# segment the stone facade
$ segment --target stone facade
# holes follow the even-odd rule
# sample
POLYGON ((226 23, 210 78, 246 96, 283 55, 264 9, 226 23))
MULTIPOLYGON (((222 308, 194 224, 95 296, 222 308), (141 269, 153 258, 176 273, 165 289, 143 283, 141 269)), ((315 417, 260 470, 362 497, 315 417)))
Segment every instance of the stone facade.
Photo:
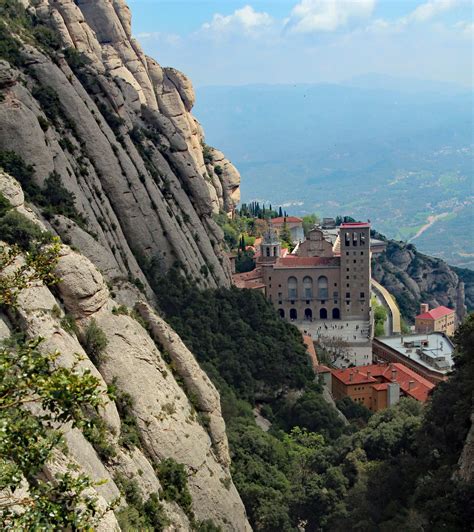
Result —
POLYGON ((308 239, 299 246, 297 253, 284 257, 280 257, 280 247, 276 233, 270 230, 266 233, 261 246, 262 253, 259 262, 267 296, 277 309, 281 316, 292 321, 307 320, 307 321, 333 319, 370 321, 370 280, 371 276, 370 259, 370 225, 366 223, 347 223, 340 226, 339 233, 332 243, 321 228, 315 228, 309 233, 308 239))

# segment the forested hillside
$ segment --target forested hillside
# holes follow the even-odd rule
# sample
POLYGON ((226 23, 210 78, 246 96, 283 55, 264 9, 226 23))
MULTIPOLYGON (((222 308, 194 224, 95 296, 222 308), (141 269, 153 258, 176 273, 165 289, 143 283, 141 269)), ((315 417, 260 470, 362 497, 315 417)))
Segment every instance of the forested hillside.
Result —
POLYGON ((253 529, 260 531, 294 531, 304 521, 306 530, 326 530, 331 531, 396 529, 417 530, 469 530, 474 513, 472 497, 473 480, 465 470, 458 471, 458 463, 470 425, 474 384, 474 315, 470 316, 456 335, 456 365, 452 378, 437 388, 426 408, 413 400, 404 399, 394 408, 372 415, 364 408, 347 400, 338 405, 352 422, 347 426, 323 399, 320 386, 310 375, 299 336, 295 329, 277 318, 270 304, 258 292, 232 289, 201 292, 172 272, 168 278, 156 278, 152 281, 166 317, 190 347, 220 390, 231 450, 233 478, 245 504, 253 529), (255 422, 252 410, 256 405, 273 426, 265 433, 255 422))

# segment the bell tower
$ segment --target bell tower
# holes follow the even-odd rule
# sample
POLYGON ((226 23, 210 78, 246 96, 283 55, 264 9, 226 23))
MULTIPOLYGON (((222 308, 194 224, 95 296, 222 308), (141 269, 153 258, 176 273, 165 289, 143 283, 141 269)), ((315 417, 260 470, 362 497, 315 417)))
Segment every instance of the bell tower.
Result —
POLYGON ((341 271, 340 291, 342 318, 370 321, 371 262, 370 249, 370 223, 343 223, 340 227, 340 241, 341 271))
POLYGON ((260 261, 263 263, 271 263, 275 262, 280 256, 281 250, 281 246, 279 238, 277 232, 269 225, 263 235, 261 246, 261 254, 260 261))

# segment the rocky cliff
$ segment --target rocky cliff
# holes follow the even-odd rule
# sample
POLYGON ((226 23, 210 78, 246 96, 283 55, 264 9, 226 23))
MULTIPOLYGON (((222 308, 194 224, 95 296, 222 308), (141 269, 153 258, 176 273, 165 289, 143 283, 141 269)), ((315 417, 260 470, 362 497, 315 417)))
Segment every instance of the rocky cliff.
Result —
MULTIPOLYGON (((30 338, 43 337, 43 352, 60 352, 58 363, 69 368, 80 357, 80 369, 89 368, 104 388, 113 384, 118 397, 127 397, 128 411, 138 435, 136 442, 124 444, 124 431, 130 430, 115 402, 111 399, 99 412, 103 425, 102 443, 90 442, 79 429, 66 429, 67 457, 59 453, 47 466, 43 474, 51 478, 72 461, 95 481, 106 481, 95 488, 103 507, 119 499, 116 513, 126 506, 122 487, 118 479, 123 476, 134 484, 144 502, 153 493, 160 494, 162 489, 156 469, 163 460, 171 458, 185 467, 187 482, 192 499, 192 511, 197 521, 209 520, 227 530, 249 530, 245 510, 231 479, 229 452, 218 392, 178 336, 149 305, 136 287, 128 286, 128 299, 137 301, 136 310, 118 305, 111 297, 103 276, 89 259, 63 244, 55 273, 61 280, 53 290, 38 282, 20 291, 17 308, 0 315, 0 336, 3 340, 19 329, 30 338), (92 322, 106 336, 106 346, 100 357, 91 358, 90 353, 84 346, 84 337, 92 322)), ((9 201, 12 208, 45 230, 44 225, 31 208, 25 205, 22 190, 18 183, 8 175, 0 174, 0 194, 9 201)), ((189 517, 177 503, 162 500, 170 524, 169 530, 191 530, 189 517)), ((102 530, 119 529, 114 513, 110 510, 104 516, 98 528, 102 530)))
POLYGON ((42 187, 49 176, 58 176, 66 189, 75 195, 75 204, 85 223, 80 227, 72 220, 58 218, 52 221, 63 239, 77 247, 103 271, 110 283, 132 277, 147 286, 143 270, 151 265, 164 271, 175 263, 205 286, 229 285, 229 265, 221 247, 222 233, 211 216, 221 211, 230 213, 239 199, 239 173, 222 153, 206 145, 201 127, 191 113, 194 101, 193 85, 184 74, 172 68, 163 68, 154 60, 146 56, 131 35, 131 14, 123 0, 48 0, 22 1, 28 10, 23 14, 11 0, 2 9, 3 20, 0 71, 0 151, 14 151, 25 163, 34 165, 34 183, 42 187))
POLYGON ((0 314, 0 336, 4 339, 16 331, 44 339, 41 349, 60 352, 59 364, 70 367, 80 354, 81 368, 89 368, 104 387, 115 387, 119 397, 127 397, 127 420, 132 419, 137 439, 124 445, 125 435, 129 429, 121 406, 112 400, 100 412, 103 443, 94 446, 79 429, 66 429, 67 458, 59 453, 43 473, 50 479, 71 461, 96 481, 106 480, 95 488, 103 507, 119 500, 116 510, 107 512, 98 529, 118 530, 117 513, 127 505, 120 477, 133 481, 142 500, 163 492, 157 472, 158 465, 169 458, 184 466, 192 500, 190 513, 171 500, 161 499, 171 530, 187 530, 206 519, 226 530, 249 530, 245 509, 230 477, 230 458, 218 392, 181 340, 154 310, 154 295, 147 282, 147 270, 163 272, 174 265, 205 288, 230 285, 230 268, 223 246, 223 233, 212 217, 220 212, 231 213, 239 199, 239 173, 219 150, 206 145, 200 125, 190 113, 195 99, 191 82, 178 70, 163 67, 145 55, 131 35, 130 11, 122 0, 0 1, 0 165, 11 174, 0 172, 0 193, 14 209, 43 229, 59 235, 63 241, 56 273, 62 281, 53 290, 39 283, 22 290, 15 312, 0 314), (83 339, 92 323, 106 338, 106 348, 99 360, 85 352, 83 339))
MULTIPOLYGON (((466 301, 464 280, 457 274, 455 270, 442 260, 427 256, 417 251, 414 245, 393 241, 387 241, 387 247, 385 252, 374 258, 372 266, 372 276, 380 283, 395 297, 404 318, 408 321, 414 323, 415 316, 419 313, 420 303, 428 303, 431 308, 441 305, 456 309, 457 316, 460 321, 466 316, 466 301)), ((383 239, 382 235, 376 236, 383 239)), ((467 288, 471 289, 470 283, 467 288)))

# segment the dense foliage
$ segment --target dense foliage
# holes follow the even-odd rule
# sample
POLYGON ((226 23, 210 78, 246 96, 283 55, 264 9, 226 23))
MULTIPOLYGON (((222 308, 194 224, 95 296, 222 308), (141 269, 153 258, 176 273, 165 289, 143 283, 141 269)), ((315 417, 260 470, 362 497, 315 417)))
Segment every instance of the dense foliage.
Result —
POLYGON ((373 414, 349 400, 337 404, 352 422, 346 426, 334 409, 323 400, 320 386, 308 376, 305 356, 296 329, 283 323, 259 293, 232 289, 199 291, 173 271, 166 279, 152 279, 166 317, 197 356, 203 366, 219 388, 231 451, 233 479, 245 504, 251 524, 256 531, 296 531, 304 522, 305 530, 414 530, 433 529, 468 530, 469 516, 468 486, 453 475, 469 425, 472 389, 474 317, 462 327, 456 338, 458 353, 455 376, 436 389, 431 403, 425 409, 412 399, 402 399, 396 407, 373 414), (254 406, 273 424, 267 433, 255 424, 254 406), (448 509, 442 505, 444 495, 449 502, 448 509), (303 388, 295 394, 290 388, 303 388))
POLYGON ((175 329, 182 337, 201 363, 213 366, 225 382, 235 390, 239 396, 253 403, 257 397, 271 397, 288 388, 301 388, 312 380, 312 376, 305 348, 298 329, 277 318, 272 306, 259 292, 234 289, 224 289, 199 291, 174 270, 165 278, 154 278, 153 282, 162 309, 175 329))

